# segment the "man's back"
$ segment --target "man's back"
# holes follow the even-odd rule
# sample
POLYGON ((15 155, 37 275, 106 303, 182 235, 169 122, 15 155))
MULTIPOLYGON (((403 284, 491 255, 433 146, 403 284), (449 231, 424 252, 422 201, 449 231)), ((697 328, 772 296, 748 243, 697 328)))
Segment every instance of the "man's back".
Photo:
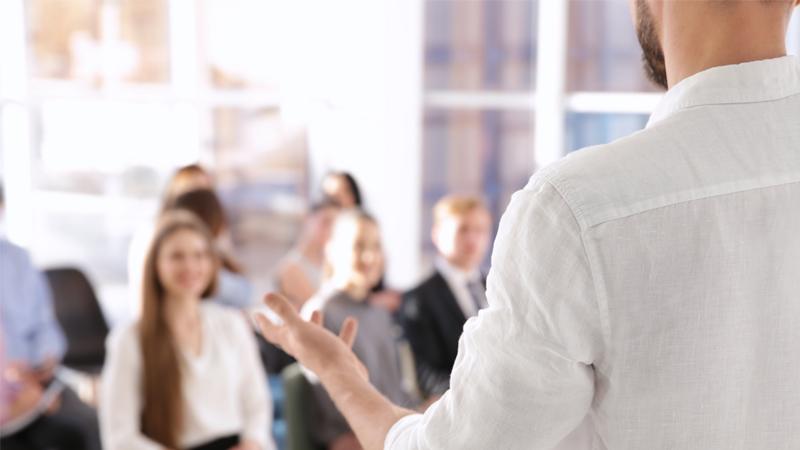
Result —
POLYGON ((581 229, 595 289, 605 348, 602 358, 594 363, 596 381, 593 409, 595 428, 608 448, 800 448, 800 436, 795 428, 800 418, 800 264, 800 63, 792 57, 710 69, 686 80, 670 91, 646 130, 601 148, 589 149, 553 169, 549 179, 570 206, 581 229))
POLYGON ((408 416, 394 425, 386 440, 387 448, 489 448, 501 439, 503 448, 573 448, 572 442, 560 442, 577 427, 591 435, 593 449, 655 449, 800 448, 800 436, 794 428, 800 421, 800 315, 798 263, 800 256, 800 138, 800 60, 781 58, 702 71, 671 89, 644 131, 610 144, 581 151, 536 174, 527 187, 515 195, 501 222, 488 281, 489 308, 466 323, 451 380, 451 390, 422 416, 408 416))
POLYGON ((657 449, 800 448, 800 383, 800 333, 796 325, 800 316, 798 262, 800 258, 800 127, 800 61, 786 56, 786 31, 797 0, 753 1, 685 1, 629 0, 648 78, 669 91, 644 131, 605 146, 583 150, 539 172, 511 200, 498 229, 487 286, 488 307, 465 324, 448 391, 423 414, 400 410, 373 393, 358 377, 358 365, 341 341, 293 318, 290 304, 272 296, 267 301, 290 324, 283 326, 262 325, 265 332, 317 367, 366 448, 411 449, 532 449, 571 448, 562 440, 574 431, 590 431, 593 449, 657 449))

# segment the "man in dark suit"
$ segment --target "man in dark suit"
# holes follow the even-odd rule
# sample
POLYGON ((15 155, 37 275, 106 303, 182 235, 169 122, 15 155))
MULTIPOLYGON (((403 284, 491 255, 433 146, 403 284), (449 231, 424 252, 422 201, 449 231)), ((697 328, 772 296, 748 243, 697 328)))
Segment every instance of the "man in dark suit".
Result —
POLYGON ((486 254, 489 244, 491 229, 491 216, 483 202, 479 198, 463 196, 448 196, 439 201, 434 208, 434 223, 432 231, 432 239, 438 251, 434 272, 418 286, 404 295, 402 308, 399 312, 399 319, 414 354, 419 386, 424 396, 429 397, 439 396, 448 389, 450 374, 457 354, 458 343, 465 321, 486 306, 485 279, 479 268, 486 254))

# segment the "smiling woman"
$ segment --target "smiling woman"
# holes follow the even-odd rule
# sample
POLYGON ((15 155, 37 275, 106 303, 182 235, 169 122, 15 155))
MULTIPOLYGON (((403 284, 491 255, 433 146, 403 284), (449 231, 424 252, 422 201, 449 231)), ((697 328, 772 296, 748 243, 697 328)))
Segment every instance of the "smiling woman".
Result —
POLYGON ((192 214, 182 211, 166 213, 158 226, 145 263, 142 314, 138 323, 117 330, 109 340, 109 353, 104 372, 100 411, 104 449, 192 448, 223 443, 229 448, 270 450, 275 446, 267 435, 270 422, 270 397, 252 333, 243 317, 237 313, 201 300, 213 293, 218 262, 209 230, 192 214))

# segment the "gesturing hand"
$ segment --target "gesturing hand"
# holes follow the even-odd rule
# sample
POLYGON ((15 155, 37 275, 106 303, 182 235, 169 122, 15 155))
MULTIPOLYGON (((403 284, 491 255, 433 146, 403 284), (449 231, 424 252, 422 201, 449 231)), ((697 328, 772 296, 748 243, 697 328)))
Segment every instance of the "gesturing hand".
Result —
POLYGON ((288 300, 279 294, 271 293, 265 297, 265 302, 282 320, 283 324, 275 324, 262 314, 257 314, 256 319, 262 334, 269 341, 277 345, 294 357, 303 365, 318 375, 324 384, 326 375, 354 371, 366 380, 368 376, 366 369, 351 350, 352 345, 357 333, 358 323, 354 318, 347 318, 343 324, 338 337, 321 326, 323 316, 316 310, 308 322, 302 319, 288 300))

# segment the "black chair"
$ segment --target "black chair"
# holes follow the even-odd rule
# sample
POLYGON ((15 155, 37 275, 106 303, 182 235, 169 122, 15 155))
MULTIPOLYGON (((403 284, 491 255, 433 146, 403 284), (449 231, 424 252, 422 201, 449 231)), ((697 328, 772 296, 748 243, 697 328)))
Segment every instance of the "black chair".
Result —
POLYGON ((69 368, 93 374, 97 374, 101 371, 105 357, 105 342, 109 329, 92 286, 86 276, 78 268, 51 268, 45 272, 52 291, 56 316, 65 334, 68 346, 67 351, 62 363, 69 368))

